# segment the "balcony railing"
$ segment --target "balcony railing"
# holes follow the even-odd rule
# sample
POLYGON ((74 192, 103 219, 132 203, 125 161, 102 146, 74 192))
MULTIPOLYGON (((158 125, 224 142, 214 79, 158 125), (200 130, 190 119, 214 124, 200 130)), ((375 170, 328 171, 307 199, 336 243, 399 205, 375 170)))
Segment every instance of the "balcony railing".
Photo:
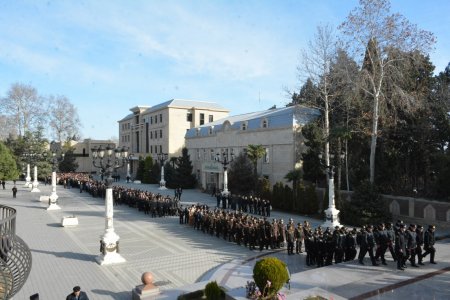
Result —
POLYGON ((15 234, 16 226, 16 209, 7 206, 0 205, 0 299, 10 299, 23 287, 30 273, 32 264, 32 258, 30 250, 25 242, 15 234))

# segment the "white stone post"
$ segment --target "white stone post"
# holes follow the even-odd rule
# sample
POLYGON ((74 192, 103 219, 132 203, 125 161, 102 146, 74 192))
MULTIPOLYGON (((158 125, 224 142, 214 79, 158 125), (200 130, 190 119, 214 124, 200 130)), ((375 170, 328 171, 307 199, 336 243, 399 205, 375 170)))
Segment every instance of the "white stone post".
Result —
POLYGON ((24 185, 24 186, 28 188, 29 187, 30 187, 31 182, 30 169, 30 165, 28 162, 27 167, 27 172, 26 181, 24 185))
POLYGON ((227 196, 228 196, 229 193, 228 188, 228 183, 227 172, 227 168, 224 168, 223 180, 224 185, 224 189, 222 193, 222 195, 227 196))
POLYGON ((56 192, 56 171, 53 171, 52 174, 52 192, 49 198, 50 200, 50 204, 47 210, 58 210, 62 208, 57 204, 57 202, 58 196, 56 192))
POLYGON ((34 180, 32 184, 32 188, 31 192, 39 192, 41 191, 37 188, 39 183, 38 184, 37 175, 37 166, 34 166, 34 180))
POLYGON ((120 237, 116 234, 114 230, 113 219, 113 198, 112 187, 109 186, 106 190, 105 203, 105 231, 101 238, 100 236, 103 250, 101 254, 96 258, 97 262, 101 265, 107 265, 120 263, 127 262, 118 252, 118 248, 119 242, 120 237))
POLYGON ((330 173, 329 171, 328 189, 329 197, 329 206, 327 210, 325 210, 326 220, 324 224, 322 226, 326 228, 327 227, 333 228, 337 226, 342 226, 340 225, 338 216, 339 212, 340 211, 335 208, 335 203, 334 182, 333 171, 331 167, 330 173))
POLYGON ((159 190, 167 190, 167 188, 165 186, 166 183, 164 179, 164 166, 162 161, 161 168, 161 177, 159 190))

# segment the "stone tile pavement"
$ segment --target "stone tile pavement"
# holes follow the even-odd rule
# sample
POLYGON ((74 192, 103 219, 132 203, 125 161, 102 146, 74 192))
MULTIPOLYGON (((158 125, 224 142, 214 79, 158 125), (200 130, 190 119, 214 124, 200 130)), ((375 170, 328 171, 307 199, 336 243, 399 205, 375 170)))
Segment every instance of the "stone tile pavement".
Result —
MULTIPOLYGON (((47 204, 38 201, 40 195, 49 195, 52 187, 40 185, 41 193, 31 193, 18 182, 19 191, 16 199, 12 199, 12 182, 8 182, 5 190, 0 190, 0 203, 17 209, 17 233, 30 247, 33 258, 33 266, 27 282, 14 299, 29 299, 30 294, 39 293, 42 299, 64 299, 74 285, 79 285, 93 299, 131 299, 131 290, 140 283, 141 273, 148 271, 154 273, 155 283, 163 291, 156 299, 175 299, 181 293, 204 287, 208 281, 213 280, 226 287, 238 299, 245 295, 244 287, 247 280, 251 280, 252 269, 258 258, 265 255, 274 255, 287 262, 291 272, 291 287, 283 289, 289 299, 301 299, 311 293, 320 294, 329 299, 345 299, 377 292, 373 299, 407 299, 413 290, 417 296, 413 299, 425 299, 431 292, 435 300, 449 294, 449 272, 445 271, 431 275, 450 266, 450 250, 447 239, 437 245, 439 264, 397 273, 392 262, 386 267, 370 267, 350 263, 321 268, 307 268, 304 263, 304 255, 288 256, 285 251, 253 251, 199 232, 185 225, 178 224, 178 218, 153 218, 126 206, 115 207, 114 221, 115 231, 120 237, 120 252, 127 262, 119 265, 101 266, 94 261, 99 252, 99 239, 104 230, 104 200, 92 197, 75 189, 57 188, 61 210, 46 211, 47 204), (79 220, 79 226, 71 228, 61 227, 61 217, 75 214, 79 220), (409 280, 414 282, 398 286, 398 284, 409 280), (390 293, 381 289, 388 287, 390 293)), ((181 204, 205 203, 215 207, 215 198, 194 190, 184 190, 181 204)), ((271 217, 288 219, 292 217, 296 223, 307 219, 316 227, 321 221, 285 213, 273 212, 271 217)), ((156 186, 119 183, 137 188, 158 191, 156 186)), ((161 194, 173 195, 173 190, 168 190, 161 194)))

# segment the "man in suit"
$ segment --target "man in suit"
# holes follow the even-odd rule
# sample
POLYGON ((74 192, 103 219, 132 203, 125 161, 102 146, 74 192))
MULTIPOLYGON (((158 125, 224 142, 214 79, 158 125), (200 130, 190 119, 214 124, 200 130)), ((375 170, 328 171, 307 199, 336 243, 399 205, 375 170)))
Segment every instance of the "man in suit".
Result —
POLYGON ((89 300, 89 299, 86 293, 80 290, 82 289, 78 286, 76 286, 73 288, 73 292, 66 297, 66 300, 89 300))
POLYGON ((406 243, 405 236, 404 231, 405 233, 405 228, 404 224, 399 224, 397 232, 396 230, 395 243, 395 247, 397 262, 397 269, 403 271, 404 269, 404 258, 406 254, 406 243))

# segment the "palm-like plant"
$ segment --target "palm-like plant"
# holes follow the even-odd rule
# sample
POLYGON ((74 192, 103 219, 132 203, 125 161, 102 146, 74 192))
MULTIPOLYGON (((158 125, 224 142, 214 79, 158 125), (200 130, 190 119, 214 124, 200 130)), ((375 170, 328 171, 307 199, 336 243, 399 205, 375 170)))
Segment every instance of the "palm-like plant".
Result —
POLYGON ((253 163, 254 171, 254 176, 257 177, 257 161, 265 155, 265 148, 261 145, 257 145, 249 144, 247 147, 247 156, 252 163, 253 163))

